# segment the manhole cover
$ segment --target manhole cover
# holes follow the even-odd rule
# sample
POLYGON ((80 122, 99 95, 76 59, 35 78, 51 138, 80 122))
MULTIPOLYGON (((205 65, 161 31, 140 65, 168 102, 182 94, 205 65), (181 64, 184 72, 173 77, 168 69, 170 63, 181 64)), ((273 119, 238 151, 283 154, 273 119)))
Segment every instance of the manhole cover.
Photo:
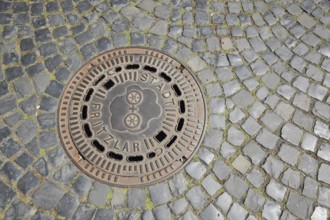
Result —
POLYGON ((176 60, 158 51, 145 48, 136 48, 132 47, 113 50, 100 55, 87 63, 75 74, 67 85, 61 97, 58 115, 59 135, 67 153, 76 165, 84 172, 90 176, 102 182, 118 186, 145 186, 162 180, 172 175, 181 168, 185 166, 193 156, 200 143, 204 133, 206 118, 206 107, 202 92, 196 80, 188 70, 176 60))

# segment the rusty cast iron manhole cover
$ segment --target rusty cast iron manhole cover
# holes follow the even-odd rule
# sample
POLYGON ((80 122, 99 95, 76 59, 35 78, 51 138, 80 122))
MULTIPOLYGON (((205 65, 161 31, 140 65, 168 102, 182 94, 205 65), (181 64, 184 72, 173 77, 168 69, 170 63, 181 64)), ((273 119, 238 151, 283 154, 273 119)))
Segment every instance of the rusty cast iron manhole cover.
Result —
POLYGON ((158 51, 145 48, 137 48, 133 47, 112 50, 100 55, 87 63, 75 74, 67 85, 61 97, 58 114, 58 126, 60 138, 68 155, 79 168, 90 176, 102 182, 118 186, 145 186, 163 180, 185 166, 193 156, 201 142, 204 133, 206 120, 206 106, 202 91, 197 82, 188 69, 172 58, 158 51))

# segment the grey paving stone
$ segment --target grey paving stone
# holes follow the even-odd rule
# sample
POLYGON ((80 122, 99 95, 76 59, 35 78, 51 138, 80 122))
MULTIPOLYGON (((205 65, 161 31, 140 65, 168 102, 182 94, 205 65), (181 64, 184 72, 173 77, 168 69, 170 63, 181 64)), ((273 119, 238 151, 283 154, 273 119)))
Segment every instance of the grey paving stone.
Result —
POLYGON ((277 204, 271 201, 266 201, 262 214, 262 217, 268 220, 277 219, 279 219, 281 213, 281 209, 280 205, 277 204))
POLYGON ((259 187, 262 185, 265 179, 262 173, 259 171, 255 169, 254 169, 247 175, 247 179, 252 183, 252 185, 258 188, 259 187))
POLYGON ((208 129, 205 135, 204 146, 215 149, 219 149, 222 140, 223 132, 220 130, 212 129, 208 129))
POLYGON ((245 137, 244 138, 244 133, 239 130, 238 129, 234 127, 230 127, 228 131, 228 141, 232 144, 236 146, 241 146, 243 144, 245 137))
POLYGON ((197 186, 193 186, 186 194, 186 198, 187 197, 190 203, 196 211, 197 210, 201 210, 203 208, 207 201, 205 195, 201 189, 201 188, 197 186))
POLYGON ((229 115, 229 119, 232 123, 236 123, 242 120, 245 116, 244 112, 239 108, 235 108, 229 115))
POLYGON ((145 207, 146 199, 145 195, 145 191, 141 189, 132 189, 128 191, 128 207, 131 209, 144 209, 145 207))
POLYGON ((271 133, 267 130, 266 129, 262 129, 260 133, 258 135, 256 139, 256 141, 262 145, 264 147, 269 149, 273 149, 276 145, 277 143, 279 138, 275 135, 271 133))
POLYGON ((315 199, 317 198, 317 195, 319 184, 317 181, 309 177, 306 177, 304 182, 302 194, 310 198, 315 199))
POLYGON ((299 151, 292 147, 286 144, 283 144, 281 147, 280 152, 279 150, 278 156, 285 162, 294 166, 297 163, 299 155, 300 154, 299 151))
POLYGON ((166 203, 171 200, 172 196, 168 186, 164 183, 158 183, 160 184, 153 185, 149 187, 149 191, 152 202, 156 205, 160 205, 166 203))
POLYGON ((243 195, 247 192, 248 188, 247 184, 242 180, 239 176, 232 174, 228 180, 226 181, 225 186, 226 190, 237 199, 241 199, 243 195))
POLYGON ((296 93, 296 94, 293 101, 293 105, 294 105, 306 111, 309 111, 310 107, 311 100, 310 97, 309 97, 303 93, 296 93))
POLYGON ((327 219, 328 213, 327 209, 319 206, 315 208, 313 213, 311 217, 311 219, 318 219, 323 220, 327 219))
POLYGON ((277 114, 270 111, 267 111, 263 117, 262 116, 261 120, 271 131, 275 131, 282 123, 283 121, 280 116, 277 115, 277 114))
POLYGON ((224 115, 212 114, 211 114, 209 118, 210 124, 211 127, 217 129, 224 129, 226 125, 226 117, 224 115))
POLYGON ((322 205, 328 208, 330 208, 330 189, 325 187, 320 187, 319 190, 318 198, 318 202, 322 205))
POLYGON ((143 212, 142 215, 142 220, 153 220, 154 218, 152 212, 153 211, 147 210, 143 212))
POLYGON ((46 131, 39 134, 39 143, 41 148, 48 148, 54 146, 58 144, 58 140, 57 133, 53 131, 46 131))
POLYGON ((229 175, 231 171, 229 167, 221 160, 216 160, 214 164, 212 170, 219 180, 223 180, 229 175))
POLYGON ((218 220, 224 219, 224 217, 220 211, 216 209, 216 207, 212 204, 209 205, 209 206, 202 211, 201 215, 200 215, 203 220, 215 220, 220 219, 218 220))
POLYGON ((28 171, 18 182, 17 186, 20 191, 25 195, 35 188, 40 183, 40 179, 33 173, 34 172, 28 171))
POLYGON ((197 180, 199 180, 204 175, 207 170, 207 168, 200 162, 190 162, 185 168, 186 172, 193 178, 197 180))
POLYGON ((200 79, 203 84, 206 84, 210 82, 215 81, 215 77, 212 72, 208 69, 202 71, 198 73, 197 74, 198 78, 200 79))
POLYGON ((291 87, 287 85, 283 85, 281 86, 277 89, 277 93, 284 97, 285 99, 290 100, 292 98, 296 91, 291 87))
POLYGON ((330 184, 330 175, 329 177, 330 166, 327 164, 323 163, 323 165, 322 163, 319 169, 318 176, 318 180, 324 182, 328 184, 330 184))
POLYGON ((321 101, 322 101, 326 94, 328 90, 324 87, 320 85, 316 84, 311 84, 311 85, 308 91, 308 94, 313 97, 321 101))
POLYGON ((48 174, 48 167, 46 162, 44 158, 40 158, 34 165, 33 167, 38 171, 40 175, 45 176, 49 175, 48 174))
POLYGON ((37 101, 38 101, 36 96, 34 95, 32 96, 27 99, 26 99, 19 103, 19 107, 23 110, 23 112, 29 115, 31 115, 35 114, 37 107, 37 101))
POLYGON ((46 181, 42 186, 35 191, 32 197, 32 200, 33 204, 46 210, 50 210, 51 208, 55 207, 58 202, 64 194, 64 191, 56 186, 52 182, 46 181))
POLYGON ((180 218, 178 219, 181 220, 198 220, 198 219, 193 213, 191 210, 189 210, 180 218))
MULTIPOLYGON (((275 110, 275 112, 285 120, 287 121, 287 120, 291 119, 293 114, 295 110, 295 108, 291 105, 284 102, 280 102, 277 106, 275 110)), ((296 94, 295 98, 297 96, 296 94)))
POLYGON ((73 217, 73 219, 89 220, 94 218, 93 217, 95 214, 96 210, 90 205, 86 203, 81 203, 78 208, 73 217))
POLYGON ((232 199, 230 195, 227 193, 225 192, 221 194, 216 200, 214 204, 221 210, 223 214, 227 214, 232 203, 232 199))
POLYGON ((68 193, 66 193, 60 200, 57 205, 56 208, 57 213, 62 216, 67 218, 71 218, 78 207, 79 206, 79 202, 72 194, 68 193))
POLYGON ((110 187, 109 186, 98 182, 94 182, 92 185, 92 186, 88 195, 88 202, 93 204, 97 206, 103 206, 106 204, 107 200, 107 194, 109 193, 110 189, 110 187))
POLYGON ((213 196, 217 191, 221 189, 222 186, 213 178, 211 174, 210 174, 204 178, 202 182, 202 185, 206 192, 211 196, 213 196))
POLYGON ((262 207, 265 201, 265 199, 254 190, 250 188, 245 199, 244 203, 251 211, 255 213, 259 211, 262 207))
POLYGON ((329 139, 330 137, 330 133, 329 126, 326 124, 318 120, 317 119, 314 129, 314 133, 318 136, 325 139, 329 139))
POLYGON ((169 203, 169 206, 171 210, 175 215, 179 215, 180 214, 185 210, 188 205, 188 203, 185 198, 181 198, 171 203, 169 203))
POLYGON ((235 154, 237 150, 230 144, 228 142, 224 142, 221 147, 220 152, 223 157, 227 159, 228 158, 235 154))
POLYGON ((1 144, 0 149, 3 154, 7 157, 11 157, 21 149, 23 147, 20 144, 11 138, 4 140, 1 144))
POLYGON ((180 173, 172 177, 169 181, 169 185, 173 195, 176 196, 180 195, 186 191, 188 182, 182 173, 180 173))
POLYGON ((12 188, 8 186, 2 181, 0 181, 0 189, 2 193, 0 195, 0 208, 3 209, 9 204, 16 195, 16 193, 12 188))
POLYGON ((250 169, 251 165, 250 161, 245 158, 244 156, 240 155, 233 161, 233 163, 232 164, 234 168, 238 170, 240 173, 244 174, 250 169))
POLYGON ((330 161, 330 144, 326 143, 322 143, 317 153, 317 157, 318 156, 323 159, 329 161, 330 161))
POLYGON ((115 213, 113 209, 105 208, 101 208, 103 209, 99 209, 96 211, 94 219, 96 220, 100 220, 104 219, 113 220, 115 217, 115 213))
POLYGON ((271 155, 269 155, 262 167, 270 176, 276 179, 279 177, 284 168, 284 163, 279 160, 275 158, 271 155))
POLYGON ((300 172, 292 170, 291 167, 284 172, 282 179, 282 183, 283 183, 288 186, 295 189, 298 189, 300 186, 301 177, 300 172))
POLYGON ((314 106, 312 110, 312 111, 315 115, 319 116, 324 119, 327 120, 329 120, 330 118, 330 106, 327 104, 320 102, 316 101, 314 106))
POLYGON ((167 205, 165 204, 163 205, 156 207, 158 208, 153 209, 153 212, 156 219, 162 220, 166 220, 171 218, 171 213, 167 205))
POLYGON ((306 197, 301 196, 295 192, 290 192, 290 193, 286 206, 293 214, 303 219, 304 219, 308 217, 312 214, 313 208, 313 203, 311 200, 304 198, 306 197))
POLYGON ((281 133, 281 137, 286 140, 295 145, 297 145, 299 144, 303 134, 303 131, 296 126, 290 123, 286 123, 282 128, 281 133))
POLYGON ((32 220, 53 220, 56 219, 52 216, 50 216, 46 214, 41 213, 41 212, 38 211, 33 215, 32 220))
POLYGON ((75 165, 71 163, 70 164, 66 164, 57 171, 54 173, 53 178, 58 181, 64 184, 72 183, 70 182, 73 180, 77 173, 77 169, 75 165))
POLYGON ((299 169, 303 171, 303 172, 312 176, 315 177, 317 172, 318 165, 318 161, 312 157, 305 153, 305 154, 302 155, 300 162, 298 166, 299 169))
POLYGON ((127 193, 117 188, 114 188, 112 192, 111 207, 115 209, 121 209, 125 207, 126 205, 126 201, 127 193))
POLYGON ((228 216, 227 216, 229 220, 241 220, 245 219, 248 213, 244 208, 237 203, 234 203, 231 208, 228 214, 228 216))
POLYGON ((16 132, 17 135, 24 144, 25 144, 31 141, 36 134, 36 129, 37 129, 35 124, 34 124, 32 120, 28 120, 28 121, 23 122, 18 128, 16 132))
POLYGON ((286 187, 272 179, 268 184, 266 188, 266 193, 271 197, 277 201, 280 202, 282 202, 284 198, 285 194, 287 190, 287 187, 286 187))

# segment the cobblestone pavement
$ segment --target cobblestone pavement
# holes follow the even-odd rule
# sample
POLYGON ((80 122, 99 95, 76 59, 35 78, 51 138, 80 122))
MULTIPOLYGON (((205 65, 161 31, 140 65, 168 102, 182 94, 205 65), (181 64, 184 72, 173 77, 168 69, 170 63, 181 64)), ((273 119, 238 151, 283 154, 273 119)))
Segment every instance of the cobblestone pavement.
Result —
POLYGON ((228 219, 325 219, 330 216, 330 132, 329 128, 330 112, 330 2, 326 0, 279 0, 222 2, 198 0, 161 0, 156 2, 149 0, 114 0, 110 3, 100 0, 72 0, 21 2, 0 0, 0 214, 0 219, 154 219, 201 219, 205 220, 228 219), (85 176, 73 165, 64 152, 58 140, 56 129, 56 112, 59 96, 69 77, 86 61, 105 50, 130 45, 142 45, 163 50, 190 66, 202 83, 207 97, 209 112, 209 120, 205 139, 198 153, 185 169, 167 181, 146 188, 124 189, 101 184, 85 176))

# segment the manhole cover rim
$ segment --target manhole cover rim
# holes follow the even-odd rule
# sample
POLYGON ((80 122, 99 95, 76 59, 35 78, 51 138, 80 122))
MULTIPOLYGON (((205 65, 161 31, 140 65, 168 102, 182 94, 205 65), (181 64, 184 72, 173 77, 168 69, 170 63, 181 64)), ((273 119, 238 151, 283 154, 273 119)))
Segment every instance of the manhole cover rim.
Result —
MULTIPOLYGON (((204 140, 208 121, 208 114, 207 99, 205 98, 206 90, 201 86, 202 82, 198 79, 195 72, 191 70, 189 66, 184 63, 179 61, 175 56, 163 51, 151 47, 139 46, 130 46, 128 47, 119 47, 108 50, 96 55, 84 62, 84 64, 79 68, 71 73, 69 79, 63 89, 59 98, 58 107, 56 112, 57 114, 57 130, 61 145, 64 150, 66 154, 75 165, 81 172, 85 174, 92 179, 105 184, 116 187, 125 188, 129 187, 132 188, 138 188, 145 187, 159 183, 168 179, 181 171, 186 167, 191 160, 195 157, 197 152, 202 145, 204 140), (78 156, 82 159, 80 155, 75 155, 72 154, 67 147, 64 140, 61 132, 60 119, 60 114, 63 98, 66 94, 69 87, 74 80, 76 75, 77 74, 92 64, 92 61, 96 60, 96 59, 112 52, 124 50, 130 50, 132 49, 140 49, 153 51, 164 55, 168 58, 175 61, 178 65, 182 66, 187 70, 189 74, 193 79, 200 92, 201 99, 204 112, 204 123, 202 127, 198 142, 191 153, 189 158, 185 158, 186 160, 176 169, 167 175, 150 182, 135 184, 119 184, 112 182, 104 180, 94 175, 90 172, 82 167, 80 160, 76 160, 78 156)), ((165 61, 164 57, 158 59, 161 59, 165 61)), ((67 131, 71 137, 69 129, 68 131, 67 131)), ((71 140, 73 144, 73 140, 71 139, 71 140)), ((76 149, 77 153, 79 151, 76 149)))

